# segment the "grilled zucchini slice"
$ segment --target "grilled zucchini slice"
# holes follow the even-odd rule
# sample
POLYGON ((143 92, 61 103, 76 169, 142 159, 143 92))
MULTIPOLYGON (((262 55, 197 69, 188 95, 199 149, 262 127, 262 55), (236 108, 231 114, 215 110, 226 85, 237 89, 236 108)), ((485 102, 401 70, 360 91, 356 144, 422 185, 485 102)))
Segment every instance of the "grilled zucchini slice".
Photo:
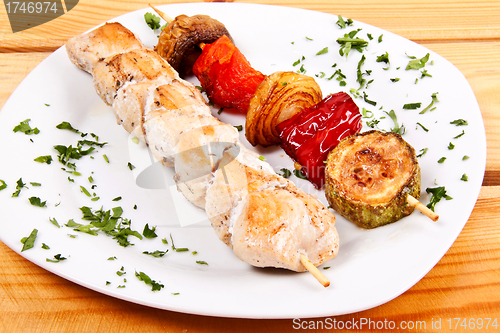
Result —
POLYGON ((328 155, 325 174, 325 193, 330 206, 344 217, 364 228, 374 228, 395 222, 413 212, 414 207, 407 202, 407 194, 411 195, 417 199, 420 197, 421 186, 420 181, 420 170, 414 150, 398 133, 373 131, 356 134, 345 138, 328 155))

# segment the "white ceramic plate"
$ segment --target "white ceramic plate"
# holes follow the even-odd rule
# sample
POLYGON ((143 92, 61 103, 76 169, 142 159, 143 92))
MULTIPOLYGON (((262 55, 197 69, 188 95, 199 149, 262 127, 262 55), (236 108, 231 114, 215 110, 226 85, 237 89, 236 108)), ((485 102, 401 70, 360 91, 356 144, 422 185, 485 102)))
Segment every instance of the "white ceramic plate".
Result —
MULTIPOLYGON (((339 256, 320 267, 332 283, 326 290, 308 273, 300 274, 282 270, 253 268, 237 259, 215 235, 203 213, 185 205, 172 190, 171 170, 156 168, 144 147, 134 144, 126 132, 116 124, 112 110, 99 99, 93 88, 91 77, 71 64, 62 47, 31 72, 11 96, 0 114, 0 131, 2 164, 0 177, 9 186, 0 193, 0 239, 12 249, 36 264, 73 282, 111 296, 158 308, 203 315, 255 318, 284 318, 326 316, 350 313, 378 306, 402 294, 423 277, 448 250, 466 223, 475 204, 483 178, 486 152, 485 135, 481 114, 472 91, 463 75, 448 61, 421 46, 386 31, 357 22, 345 29, 337 27, 337 16, 290 8, 244 4, 197 3, 161 6, 161 10, 173 17, 180 14, 206 14, 223 22, 231 33, 237 45, 255 68, 267 74, 280 70, 298 70, 303 65, 307 75, 315 76, 325 95, 342 90, 358 89, 356 72, 362 53, 352 50, 347 58, 339 55, 336 39, 353 30, 361 28, 358 37, 368 39, 367 33, 373 37, 364 53, 366 60, 361 69, 368 81, 374 80, 364 91, 376 106, 366 103, 362 97, 354 99, 359 107, 372 111, 375 120, 387 114, 382 111, 394 110, 406 129, 404 137, 418 152, 425 147, 429 150, 419 160, 422 171, 422 201, 428 204, 430 197, 424 189, 443 185, 453 200, 439 202, 435 208, 441 219, 436 224, 417 212, 394 224, 372 230, 362 230, 337 215, 337 226, 341 241, 339 256), (135 246, 124 248, 105 235, 93 236, 62 226, 70 219, 81 222, 81 206, 110 209, 120 205, 124 211, 123 216, 132 220, 132 229, 142 232, 144 225, 157 226, 158 238, 140 240, 130 237, 135 246), (54 128, 63 121, 67 121, 82 132, 92 132, 109 144, 76 163, 83 176, 72 176, 61 170, 53 146, 75 144, 78 134, 54 128), (428 52, 431 56, 424 69, 433 76, 421 78, 420 70, 405 70, 410 55, 422 59, 428 52), (141 252, 171 249, 170 234, 178 247, 189 247, 189 252, 170 252, 161 258, 154 258, 141 252), (15 126, 27 118, 41 133, 29 136, 12 132, 15 126), (152 292, 151 288, 135 277, 135 271, 145 273, 165 286, 161 291, 152 292), (21 253, 21 240, 35 228, 39 231, 34 248, 21 253), (341 87, 336 79, 327 80, 338 68, 347 76, 345 87, 341 87), (34 157, 51 154, 55 160, 50 165, 33 162, 34 157), (27 185, 18 198, 11 198, 20 177, 27 185), (48 202, 45 208, 31 206, 27 199, 34 196, 48 202), (419 114, 431 101, 432 94, 438 92, 435 110, 419 114), (80 184, 99 197, 99 201, 91 201, 80 189, 80 184), (68 259, 57 264, 45 261, 59 253, 68 259), (403 110, 403 104, 422 102, 419 110, 403 110), (389 55, 390 65, 375 60, 386 51, 389 55), (466 119, 469 125, 459 127, 449 123, 457 119, 466 119), (57 229, 48 219, 55 218, 62 227, 57 229), (88 176, 93 176, 95 188, 91 189, 88 176), (315 55, 326 46, 329 53, 315 55), (137 167, 131 172, 127 165, 128 161, 137 167), (118 203, 111 200, 119 195, 123 198, 118 203), (41 249, 42 242, 50 246, 49 250, 41 249), (428 132, 417 126, 417 121, 425 126, 428 132), (168 238, 169 246, 162 243, 161 238, 168 238), (448 149, 450 141, 456 146, 452 151, 448 149), (443 164, 437 162, 442 156, 447 158, 443 164), (463 173, 469 177, 467 182, 461 180, 463 173), (42 183, 40 187, 32 186, 30 182, 42 183), (292 65, 304 56, 300 65, 292 65), (195 261, 205 261, 209 265, 201 265, 195 261), (115 274, 123 268, 124 276, 115 274), (464 130, 465 134, 454 140, 464 130)), ((144 22, 145 9, 116 18, 140 37, 147 46, 154 46, 157 36, 144 22)), ((277 170, 285 167, 292 170, 293 163, 279 148, 259 150, 277 170)), ((292 178, 300 188, 315 194, 326 204, 323 192, 318 192, 306 181, 292 178)), ((221 113, 221 120, 237 125, 244 124, 244 116, 221 113)), ((388 117, 380 121, 379 128, 387 130, 395 126, 388 117)))

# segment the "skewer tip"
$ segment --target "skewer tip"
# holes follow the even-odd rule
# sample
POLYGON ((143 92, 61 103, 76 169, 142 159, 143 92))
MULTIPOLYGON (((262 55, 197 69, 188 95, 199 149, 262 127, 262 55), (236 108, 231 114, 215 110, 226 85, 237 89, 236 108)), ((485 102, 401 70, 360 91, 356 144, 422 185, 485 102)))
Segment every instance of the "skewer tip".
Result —
POLYGON ((300 260, 303 265, 325 288, 329 286, 330 285, 330 281, 319 271, 317 267, 313 265, 311 261, 309 260, 305 254, 300 254, 300 260))
POLYGON ((407 199, 408 203, 414 207, 418 210, 423 214, 435 222, 439 220, 439 215, 437 214, 426 206, 424 205, 415 198, 412 196, 408 194, 407 199))

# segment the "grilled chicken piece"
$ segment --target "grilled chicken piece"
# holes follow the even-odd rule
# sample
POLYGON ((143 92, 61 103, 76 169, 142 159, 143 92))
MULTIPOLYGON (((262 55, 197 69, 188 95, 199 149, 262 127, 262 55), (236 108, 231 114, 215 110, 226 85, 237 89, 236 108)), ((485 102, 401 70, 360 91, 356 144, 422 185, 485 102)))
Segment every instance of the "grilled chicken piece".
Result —
POLYGON ((314 265, 318 265, 336 256, 338 251, 338 235, 334 226, 335 218, 317 199, 299 190, 289 181, 277 175, 241 164, 237 159, 218 169, 215 174, 214 182, 207 192, 205 210, 218 237, 232 249, 238 258, 257 267, 278 267, 298 271, 305 271, 304 267, 300 262, 300 254, 305 254, 314 265))
POLYGON ((94 65, 102 61, 106 58, 113 55, 130 51, 135 49, 139 49, 144 47, 140 40, 128 29, 118 23, 107 23, 100 27, 86 34, 76 36, 68 40, 65 45, 70 59, 73 63, 86 72, 91 73, 94 65))
POLYGON ((222 123, 214 117, 200 92, 191 84, 181 79, 168 63, 151 50, 143 47, 138 40, 133 41, 133 34, 118 24, 107 24, 91 32, 71 39, 66 46, 70 59, 79 67, 90 72, 94 77, 95 90, 108 105, 112 105, 118 122, 128 131, 145 141, 156 158, 166 166, 175 166, 175 180, 180 191, 195 205, 205 209, 218 237, 234 250, 235 254, 244 261, 258 267, 270 266, 286 268, 297 271, 305 271, 300 261, 300 255, 305 254, 315 266, 334 257, 338 250, 338 236, 334 226, 335 217, 315 198, 299 190, 289 181, 277 175, 268 163, 260 159, 258 154, 245 148, 239 140, 239 135, 233 126, 222 123))

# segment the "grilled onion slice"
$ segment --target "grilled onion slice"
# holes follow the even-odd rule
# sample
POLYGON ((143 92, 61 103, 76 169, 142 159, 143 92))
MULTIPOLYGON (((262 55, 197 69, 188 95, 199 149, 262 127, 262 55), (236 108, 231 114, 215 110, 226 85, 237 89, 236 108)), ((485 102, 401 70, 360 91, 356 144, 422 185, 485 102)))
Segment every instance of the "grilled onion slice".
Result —
POLYGON ((417 161, 414 150, 399 134, 376 131, 369 131, 348 137, 341 141, 337 147, 331 151, 327 159, 325 193, 330 206, 344 217, 364 228, 373 228, 397 221, 413 212, 414 207, 407 203, 407 195, 409 194, 418 199, 420 195, 420 168, 417 161))
POLYGON ((307 76, 293 72, 284 72, 280 71, 267 76, 265 80, 260 84, 251 100, 247 114, 245 127, 247 140, 254 146, 260 145, 265 147, 280 143, 281 141, 277 127, 278 124, 292 117, 304 109, 319 103, 322 99, 322 93, 320 87, 312 77, 307 76))

